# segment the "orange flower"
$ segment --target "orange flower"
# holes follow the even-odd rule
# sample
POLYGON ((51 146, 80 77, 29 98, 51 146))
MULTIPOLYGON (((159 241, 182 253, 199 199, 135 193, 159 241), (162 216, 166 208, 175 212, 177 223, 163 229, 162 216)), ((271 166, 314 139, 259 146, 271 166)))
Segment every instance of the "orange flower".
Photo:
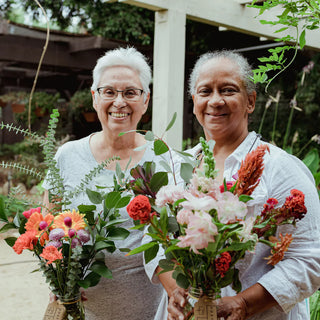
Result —
POLYGON ((38 212, 34 212, 30 217, 27 222, 24 228, 28 231, 35 230, 36 232, 36 237, 40 237, 40 244, 43 246, 46 240, 48 240, 48 234, 45 230, 51 229, 51 224, 54 218, 54 216, 50 214, 48 214, 44 218, 42 214, 38 212))
POLYGON ((17 254, 21 254, 25 248, 26 249, 33 250, 34 245, 37 243, 36 231, 34 230, 30 230, 32 231, 28 231, 21 235, 19 237, 15 242, 13 249, 17 254))
POLYGON ((61 254, 62 249, 58 250, 56 247, 52 246, 48 246, 44 248, 42 254, 39 255, 46 260, 48 260, 47 265, 48 265, 54 262, 54 261, 63 259, 62 252, 61 254))
POLYGON ((80 214, 79 211, 75 211, 74 208, 72 211, 68 210, 62 212, 55 217, 54 220, 53 228, 60 228, 64 230, 65 231, 65 235, 68 236, 68 231, 69 229, 73 229, 77 231, 81 229, 84 229, 86 225, 84 219, 82 218, 86 215, 80 214))
POLYGON ((258 185, 264 168, 263 159, 266 150, 270 152, 268 145, 260 145, 253 151, 249 153, 241 163, 241 167, 238 171, 238 181, 236 189, 236 194, 240 195, 242 194, 247 195, 251 195, 254 190, 258 185))
MULTIPOLYGON (((292 235, 290 234, 286 234, 283 238, 283 236, 284 235, 280 234, 281 241, 280 242, 276 242, 275 246, 273 247, 271 251, 272 255, 266 258, 268 260, 267 264, 275 265, 284 258, 284 254, 288 249, 293 239, 292 235)), ((277 240, 275 237, 272 237, 271 241, 274 242, 277 240)))

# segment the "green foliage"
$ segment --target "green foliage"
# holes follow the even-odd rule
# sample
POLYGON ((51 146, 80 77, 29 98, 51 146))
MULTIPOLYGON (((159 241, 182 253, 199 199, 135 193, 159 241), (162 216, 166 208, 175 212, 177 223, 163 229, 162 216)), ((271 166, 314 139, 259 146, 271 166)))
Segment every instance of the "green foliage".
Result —
POLYGON ((69 108, 72 114, 79 118, 79 115, 84 112, 96 112, 93 108, 92 96, 90 90, 91 89, 83 89, 85 90, 80 90, 75 92, 73 96, 71 98, 69 104, 69 108))
MULTIPOLYGON (((117 39, 146 45, 152 43, 154 26, 153 19, 154 13, 146 9, 140 8, 122 3, 110 3, 99 0, 94 1, 78 0, 41 0, 40 3, 46 10, 51 23, 57 24, 63 30, 74 29, 77 24, 79 33, 85 31, 94 35, 99 35, 109 39, 117 39)), ((34 0, 5 0, 0 8, 6 18, 15 18, 13 14, 17 5, 24 8, 26 12, 32 12, 33 18, 38 21, 41 16, 41 12, 34 0)))
POLYGON ((252 4, 247 6, 259 9, 259 16, 268 10, 281 7, 282 11, 281 15, 277 15, 277 20, 272 21, 260 20, 261 24, 270 24, 279 28, 274 32, 275 34, 286 31, 290 28, 295 28, 295 36, 293 36, 286 34, 282 37, 277 38, 276 41, 287 43, 286 45, 273 48, 268 50, 270 54, 268 57, 259 58, 259 61, 264 63, 254 70, 254 75, 253 79, 255 83, 266 83, 266 92, 271 81, 289 67, 296 57, 297 51, 305 46, 305 34, 306 30, 311 30, 318 29, 320 25, 320 7, 317 1, 295 0, 297 1, 285 0, 268 0, 261 2, 263 3, 255 4, 258 0, 254 0, 252 4), (292 49, 294 52, 293 56, 288 63, 286 53, 292 49), (268 74, 274 75, 269 78, 268 74))

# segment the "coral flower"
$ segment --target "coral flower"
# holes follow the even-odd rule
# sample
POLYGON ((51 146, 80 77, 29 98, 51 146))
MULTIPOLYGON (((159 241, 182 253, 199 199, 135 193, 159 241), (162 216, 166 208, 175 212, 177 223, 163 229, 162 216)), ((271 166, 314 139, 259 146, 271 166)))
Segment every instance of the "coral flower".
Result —
POLYGON ((238 181, 236 189, 236 193, 239 195, 243 194, 247 195, 251 195, 252 193, 259 183, 264 167, 263 160, 266 150, 270 152, 268 145, 260 145, 255 150, 251 152, 245 157, 244 161, 242 161, 240 169, 238 171, 238 181))
POLYGON ((85 214, 81 214, 77 211, 73 209, 72 211, 68 210, 62 212, 54 218, 54 221, 53 228, 60 228, 64 230, 65 231, 65 235, 68 236, 68 233, 69 229, 73 229, 77 231, 81 229, 84 229, 86 225, 84 219, 85 214), (65 223, 65 222, 66 217, 69 222, 71 218, 71 223, 65 223))
POLYGON ((35 236, 40 237, 40 245, 44 245, 45 240, 49 240, 48 234, 45 229, 41 229, 44 224, 43 222, 44 222, 49 226, 50 226, 54 218, 54 216, 50 214, 46 215, 45 217, 40 213, 36 211, 32 213, 27 222, 24 228, 28 231, 34 230, 37 232, 35 236))
POLYGON ((26 231, 24 234, 20 235, 18 239, 16 241, 13 247, 13 249, 17 254, 21 254, 25 249, 33 250, 34 246, 37 242, 37 239, 36 234, 37 234, 36 230, 29 230, 31 231, 26 231))
POLYGON ((63 259, 62 252, 61 254, 62 249, 58 250, 55 246, 51 245, 44 248, 42 254, 39 255, 46 260, 48 260, 47 265, 48 265, 54 262, 54 261, 63 259))
POLYGON ((283 238, 283 235, 282 234, 278 235, 280 236, 281 241, 276 243, 274 247, 273 247, 271 251, 272 255, 266 258, 268 260, 267 264, 275 265, 284 258, 284 254, 288 249, 293 239, 292 235, 290 234, 286 234, 283 238))
POLYGON ((146 223, 150 221, 151 213, 151 206, 148 197, 147 197, 143 195, 138 195, 131 201, 127 207, 127 211, 130 217, 135 220, 140 220, 141 223, 146 223))

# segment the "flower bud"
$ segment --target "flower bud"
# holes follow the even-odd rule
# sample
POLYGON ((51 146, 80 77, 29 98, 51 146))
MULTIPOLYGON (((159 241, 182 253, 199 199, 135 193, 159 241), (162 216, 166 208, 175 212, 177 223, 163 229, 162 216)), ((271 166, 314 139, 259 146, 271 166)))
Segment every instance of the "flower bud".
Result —
POLYGON ((48 226, 47 222, 45 221, 41 221, 39 224, 40 231, 41 230, 45 230, 48 226))
POLYGON ((73 238, 77 233, 75 229, 69 229, 68 232, 68 236, 71 238, 73 238))
POLYGON ((68 216, 64 218, 64 224, 69 228, 71 228, 72 224, 72 220, 70 216, 69 218, 68 216))

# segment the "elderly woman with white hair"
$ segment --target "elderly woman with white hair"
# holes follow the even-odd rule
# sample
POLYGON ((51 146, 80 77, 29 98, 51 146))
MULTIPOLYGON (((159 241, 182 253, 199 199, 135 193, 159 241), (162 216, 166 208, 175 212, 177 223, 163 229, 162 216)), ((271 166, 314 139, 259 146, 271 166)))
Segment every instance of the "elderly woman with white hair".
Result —
MULTIPOLYGON (((100 163, 115 156, 121 158, 118 162, 123 171, 131 158, 130 166, 134 167, 147 161, 154 161, 158 167, 160 159, 155 156, 151 146, 134 151, 146 143, 144 136, 135 131, 142 116, 147 110, 150 97, 149 85, 151 81, 151 70, 144 56, 134 48, 119 48, 108 52, 98 60, 93 72, 93 83, 91 89, 93 101, 93 107, 96 111, 102 127, 102 131, 93 133, 86 137, 75 141, 68 142, 59 148, 56 155, 57 164, 66 190, 71 190, 76 187, 85 176, 100 163), (118 133, 132 131, 120 137, 118 133)), ((113 279, 102 278, 97 286, 89 288, 85 292, 86 299, 85 306, 87 320, 103 320, 107 319, 118 320, 130 319, 135 320, 165 320, 165 308, 158 307, 167 299, 165 293, 161 285, 154 285, 148 278, 154 281, 158 280, 155 272, 157 265, 157 261, 150 262, 144 267, 142 254, 128 256, 117 250, 112 254, 105 252, 106 263, 113 275, 113 279)), ((94 190, 99 185, 112 187, 116 164, 112 162, 99 175, 91 181, 87 188, 94 190)), ((143 235, 141 231, 133 230, 127 239, 115 241, 117 248, 134 248, 141 245, 143 235)), ((71 201, 69 208, 76 208, 80 204, 91 204, 86 194, 82 193, 71 201)), ((121 218, 129 218, 125 208, 120 210, 121 218)), ((121 225, 129 229, 133 224, 129 220, 121 225)), ((43 186, 47 190, 51 187, 46 180, 43 186)), ((49 206, 48 196, 48 190, 45 195, 45 201, 49 206)), ((101 205, 97 210, 103 210, 101 205)))
MULTIPOLYGON (((266 258, 270 255, 269 247, 258 243, 254 253, 250 252, 236 264, 242 285, 242 291, 238 294, 229 286, 221 290, 222 297, 217 303, 218 317, 229 320, 306 320, 310 318, 306 300, 304 300, 320 287, 320 203, 312 174, 300 160, 271 144, 263 142, 255 132, 248 132, 248 116, 254 111, 256 98, 255 86, 252 80, 252 71, 246 59, 240 54, 230 51, 217 51, 202 55, 196 63, 190 77, 190 90, 194 105, 193 111, 198 121, 203 128, 206 140, 215 140, 213 152, 216 162, 216 167, 219 171, 218 180, 235 181, 235 175, 247 154, 262 144, 267 144, 270 150, 264 157, 264 170, 257 187, 252 194, 253 199, 248 204, 248 215, 253 216, 259 215, 268 198, 276 198, 281 206, 290 194, 290 190, 297 189, 304 193, 307 215, 294 226, 283 225, 278 228, 278 233, 292 233, 293 240, 282 261, 274 266, 267 264, 266 258)), ((171 295, 168 308, 169 312, 168 320, 184 319, 183 308, 186 303, 186 292, 180 288, 176 288, 171 295)), ((201 144, 188 151, 201 160, 201 144)))

